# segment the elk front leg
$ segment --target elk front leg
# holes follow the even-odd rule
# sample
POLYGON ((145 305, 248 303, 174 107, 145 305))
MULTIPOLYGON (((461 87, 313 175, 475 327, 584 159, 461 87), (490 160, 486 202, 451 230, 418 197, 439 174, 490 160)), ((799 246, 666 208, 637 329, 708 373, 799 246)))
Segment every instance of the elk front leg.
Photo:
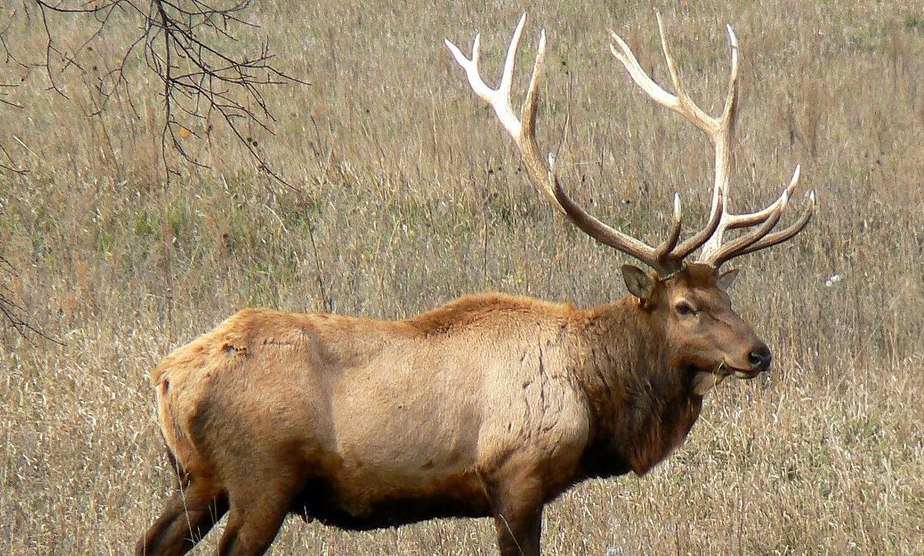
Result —
POLYGON ((538 506, 527 508, 510 509, 496 513, 494 518, 500 552, 502 556, 539 556, 540 549, 542 506, 538 506))
POLYGON ((528 473, 524 473, 495 482, 494 487, 490 489, 493 514, 500 552, 504 556, 538 556, 540 552, 541 526, 544 501, 542 483, 539 477, 528 473))

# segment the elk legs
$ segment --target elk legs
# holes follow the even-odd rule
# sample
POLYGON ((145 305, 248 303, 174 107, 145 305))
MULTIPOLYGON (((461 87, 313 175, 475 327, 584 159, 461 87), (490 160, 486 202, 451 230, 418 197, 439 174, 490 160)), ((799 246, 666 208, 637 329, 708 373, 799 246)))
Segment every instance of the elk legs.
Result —
POLYGON ((538 556, 540 552, 540 545, 543 502, 543 482, 538 475, 530 471, 517 472, 514 465, 507 464, 506 468, 514 473, 497 480, 488 488, 500 551, 503 556, 538 556))
POLYGON ((227 498, 222 494, 216 495, 214 490, 208 482, 192 480, 186 489, 175 493, 159 518, 136 544, 136 555, 181 555, 192 549, 196 542, 206 535, 212 527, 224 514, 228 510, 227 498))
MULTIPOLYGON (((229 489, 230 510, 228 521, 219 545, 219 555, 224 556, 256 556, 264 554, 271 545, 290 509, 294 493, 300 491, 301 479, 298 474, 286 469, 255 471, 252 476, 234 482, 238 487, 229 489)), ((255 470, 260 468, 255 465, 248 468, 255 470)))

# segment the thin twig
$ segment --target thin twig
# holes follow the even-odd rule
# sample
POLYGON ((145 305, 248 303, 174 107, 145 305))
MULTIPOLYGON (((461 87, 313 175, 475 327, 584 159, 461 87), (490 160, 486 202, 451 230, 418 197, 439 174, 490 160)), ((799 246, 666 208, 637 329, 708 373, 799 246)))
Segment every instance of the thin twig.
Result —
MULTIPOLYGON (((32 64, 21 62, 11 51, 6 37, 12 22, 0 29, 0 55, 28 70, 37 66, 45 71, 51 90, 65 98, 69 98, 60 78, 67 71, 85 71, 79 59, 91 42, 102 37, 106 29, 114 26, 112 16, 116 13, 139 20, 138 33, 125 49, 116 66, 107 70, 96 82, 96 91, 100 97, 96 111, 90 116, 98 116, 120 89, 127 89, 126 64, 138 57, 162 84, 163 122, 160 148, 166 182, 179 173, 172 163, 171 151, 196 169, 208 167, 184 145, 185 138, 201 136, 195 130, 215 114, 226 123, 232 134, 256 162, 258 169, 289 188, 295 190, 267 161, 246 129, 256 127, 270 134, 275 119, 265 97, 266 87, 308 83, 280 69, 273 62, 275 57, 265 41, 239 55, 229 53, 222 42, 246 44, 238 35, 241 30, 253 31, 259 27, 246 19, 246 14, 254 6, 250 0, 240 0, 224 6, 216 0, 110 0, 98 3, 87 3, 81 0, 21 0, 27 17, 30 5, 36 7, 45 40, 44 61, 32 64), (72 53, 55 41, 55 20, 54 16, 89 17, 96 28, 72 53)), ((0 105, 18 108, 21 104, 0 93, 0 105)), ((19 168, 5 163, 3 169, 19 168)))

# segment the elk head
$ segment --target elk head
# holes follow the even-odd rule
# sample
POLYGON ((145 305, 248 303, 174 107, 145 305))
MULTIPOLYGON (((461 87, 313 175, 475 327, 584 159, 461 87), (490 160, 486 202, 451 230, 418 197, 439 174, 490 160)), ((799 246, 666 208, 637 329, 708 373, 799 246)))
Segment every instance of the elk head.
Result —
POLYGON ((751 326, 734 311, 727 292, 737 274, 736 269, 719 274, 712 265, 696 262, 688 265, 665 280, 654 273, 649 274, 631 265, 624 265, 623 274, 629 291, 638 299, 641 310, 650 316, 649 320, 659 328, 664 339, 665 354, 670 367, 684 371, 694 392, 701 395, 733 373, 738 378, 753 378, 763 371, 769 370, 772 357, 769 348, 756 335, 751 326))
POLYGON ((738 42, 731 27, 727 27, 731 49, 731 69, 723 112, 716 118, 704 112, 686 93, 669 50, 661 17, 657 16, 663 51, 675 92, 667 92, 644 71, 627 44, 612 31, 611 53, 623 64, 636 84, 655 102, 680 115, 706 134, 714 148, 715 173, 710 212, 704 227, 681 242, 682 214, 679 194, 674 194, 673 223, 664 240, 654 247, 605 224, 587 212, 563 190, 555 170, 555 156, 542 157, 535 136, 538 93, 544 68, 545 32, 541 34, 530 83, 519 116, 512 109, 510 95, 516 54, 526 15, 522 15, 508 48, 500 85, 494 90, 483 81, 478 70, 480 36, 476 34, 470 59, 447 39, 446 45, 464 70, 475 93, 489 103, 517 146, 531 183, 576 227, 599 242, 640 261, 652 269, 650 274, 626 264, 622 272, 629 291, 667 339, 671 367, 691 370, 692 390, 701 394, 730 374, 749 379, 770 367, 771 355, 768 348, 733 310, 727 291, 736 271, 720 273, 721 266, 733 258, 779 244, 797 235, 807 224, 814 213, 815 193, 810 191, 807 208, 793 224, 783 230, 773 231, 798 183, 800 171, 798 165, 791 180, 778 199, 761 211, 735 215, 728 211, 729 179, 733 164, 732 144, 737 114, 738 80, 738 42), (747 230, 723 244, 724 232, 738 229, 747 230), (701 249, 696 262, 687 263, 688 256, 701 249))

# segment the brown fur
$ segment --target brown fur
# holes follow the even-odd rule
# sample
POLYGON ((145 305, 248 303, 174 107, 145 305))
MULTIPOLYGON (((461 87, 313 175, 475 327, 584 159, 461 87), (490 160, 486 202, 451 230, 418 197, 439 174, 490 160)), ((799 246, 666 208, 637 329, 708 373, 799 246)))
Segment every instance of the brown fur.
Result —
POLYGON ((438 516, 494 516, 502 554, 538 554, 542 506, 586 477, 646 472, 683 441, 699 414, 702 398, 691 391, 694 375, 712 370, 723 361, 733 366, 758 340, 731 310, 727 295, 717 287, 714 269, 694 264, 676 277, 656 282, 650 299, 629 298, 589 310, 531 299, 492 294, 465 297, 415 318, 395 322, 250 309, 235 314, 213 330, 167 356, 153 372, 164 439, 188 485, 137 544, 138 553, 178 554, 187 551, 227 509, 230 515, 219 549, 224 554, 260 554, 269 546, 286 514, 292 511, 340 527, 358 529, 396 525, 438 516), (698 305, 703 313, 694 323, 674 311, 680 297, 698 305))

